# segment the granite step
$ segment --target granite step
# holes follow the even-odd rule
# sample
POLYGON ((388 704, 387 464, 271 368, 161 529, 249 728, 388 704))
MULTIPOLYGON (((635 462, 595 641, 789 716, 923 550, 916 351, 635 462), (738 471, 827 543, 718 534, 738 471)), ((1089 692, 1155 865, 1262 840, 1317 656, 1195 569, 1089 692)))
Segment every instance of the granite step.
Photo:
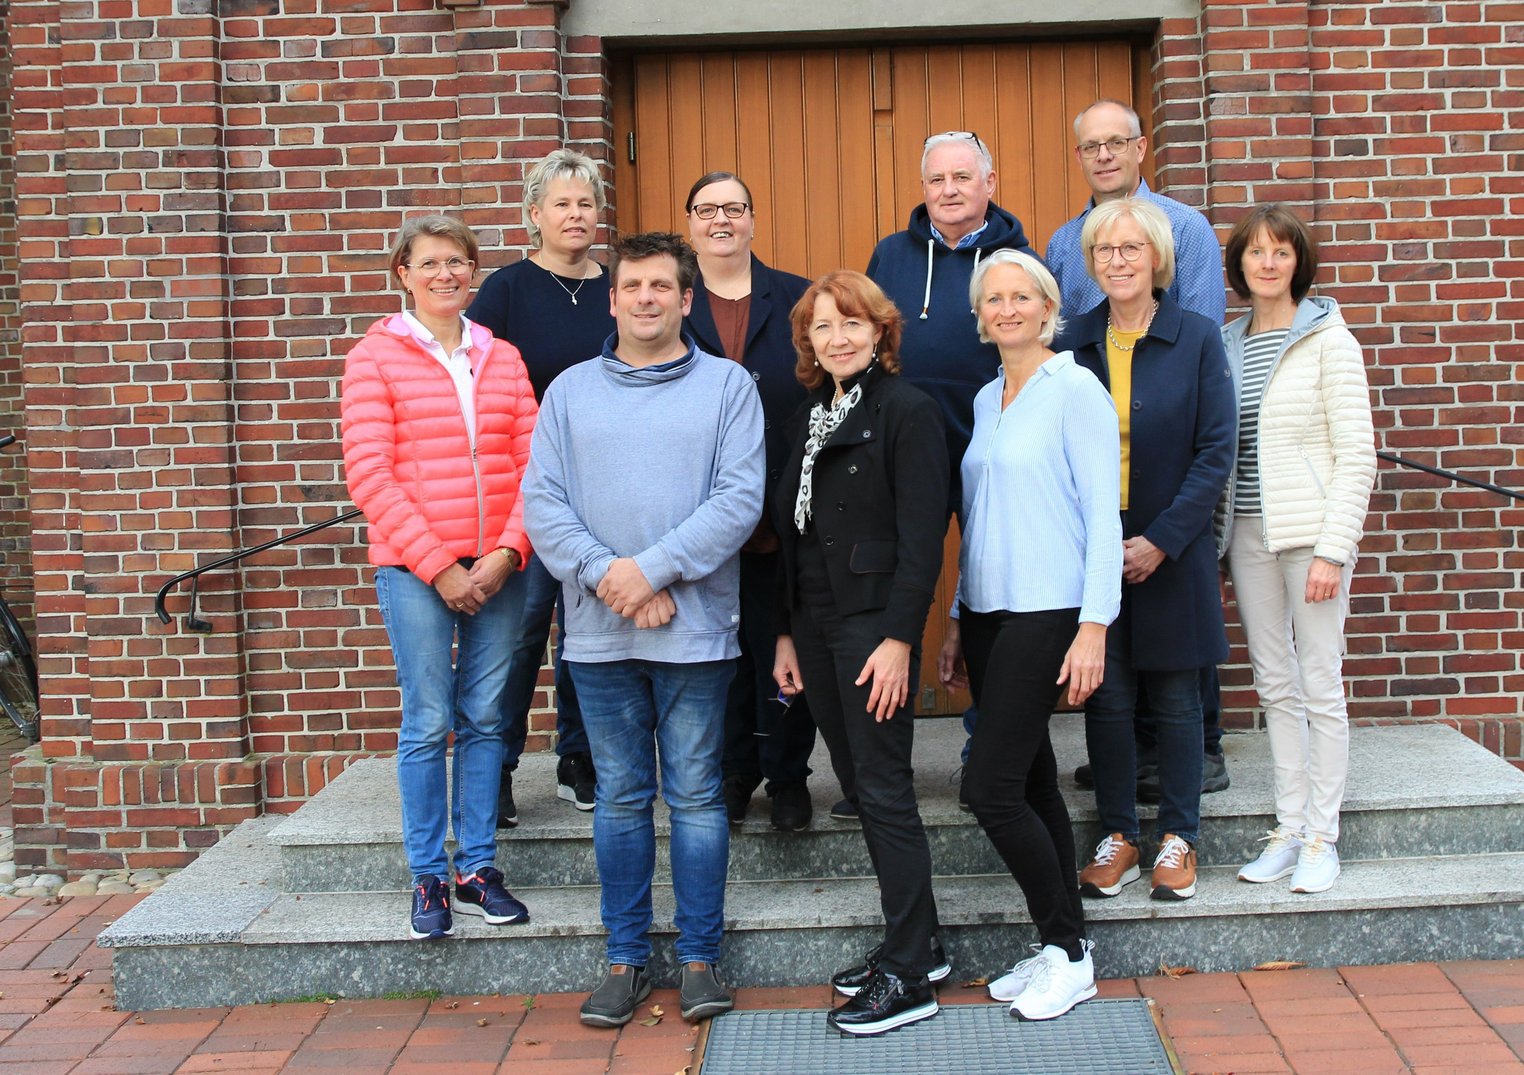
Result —
MULTIPOLYGON (((1351 764, 1340 849, 1346 860, 1513 851, 1524 828, 1524 773, 1447 726, 1420 725, 1352 729, 1351 764)), ((410 882, 401 851, 400 805, 392 760, 376 759, 357 763, 271 833, 283 864, 285 889, 295 892, 398 890, 410 882)), ((777 833, 767 823, 768 800, 759 790, 744 826, 732 829, 730 878, 743 881, 785 877, 853 877, 871 873, 858 824, 830 819, 825 811, 839 797, 822 744, 812 760, 816 816, 807 832, 777 833)), ((498 836, 498 863, 513 886, 595 885, 590 815, 555 798, 554 756, 526 755, 514 783, 522 824, 498 836)), ((957 719, 921 719, 916 726, 917 792, 938 875, 998 874, 1004 868, 972 818, 958 809, 954 779, 963 736, 957 719)), ((1244 733, 1224 739, 1232 783, 1228 790, 1203 797, 1203 827, 1198 852, 1203 865, 1236 866, 1256 854, 1257 842, 1272 825, 1269 745, 1264 733, 1244 733)), ((1055 718, 1052 735, 1081 853, 1097 840, 1093 795, 1072 782, 1073 768, 1085 760, 1082 718, 1066 713, 1055 718)), ((658 801, 655 812, 660 844, 669 832, 664 806, 658 801)), ((1151 833, 1154 807, 1141 807, 1145 837, 1151 833)), ((658 853, 659 870, 666 871, 667 854, 658 853)))
MULTIPOLYGON (((322 994, 358 997, 435 988, 447 993, 525 993, 590 989, 602 971, 604 946, 596 886, 516 888, 534 916, 528 924, 494 927, 463 917, 450 940, 426 944, 407 939, 408 892, 280 892, 276 845, 269 840, 269 818, 249 822, 101 934, 99 943, 113 949, 117 1002, 130 1009, 254 1003, 322 994)), ((1231 866, 1203 869, 1196 898, 1179 904, 1151 901, 1143 882, 1113 900, 1085 902, 1098 973, 1106 977, 1151 974, 1163 964, 1213 971, 1245 969, 1271 959, 1323 966, 1446 958, 1524 958, 1524 853, 1349 860, 1335 889, 1315 897, 1291 894, 1287 883, 1253 887, 1236 881, 1231 866)), ((876 884, 865 877, 730 882, 727 889, 726 979, 737 986, 808 984, 853 961, 881 935, 876 884)), ((1015 885, 1008 876, 970 875, 937 878, 942 937, 956 968, 953 981, 996 973, 1020 956, 1034 934, 1015 885)), ((655 888, 656 954, 651 966, 659 983, 672 980, 673 901, 669 885, 655 888)))

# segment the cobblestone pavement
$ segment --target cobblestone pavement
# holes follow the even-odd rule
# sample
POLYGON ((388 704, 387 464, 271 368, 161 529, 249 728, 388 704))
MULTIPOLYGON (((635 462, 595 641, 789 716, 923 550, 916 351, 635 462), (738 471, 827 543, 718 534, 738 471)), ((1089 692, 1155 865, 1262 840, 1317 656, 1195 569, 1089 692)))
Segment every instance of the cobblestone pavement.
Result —
MULTIPOLYGON (((582 995, 426 997, 355 1001, 314 999, 256 1006, 136 1013, 115 1010, 108 953, 92 944, 97 932, 143 897, 122 895, 45 899, 0 897, 0 1075, 152 1075, 175 1072, 291 1073, 343 1068, 351 1075, 419 1073, 447 1068, 454 1075, 505 1072, 515 1075, 694 1075, 699 1032, 678 1019, 675 991, 656 991, 622 1032, 593 1031, 576 1020, 582 995)), ((1155 998, 1187 1073, 1395 1073, 1475 1075, 1524 1071, 1524 965, 1524 960, 1187 975, 1103 982, 1101 996, 1155 998)), ((789 989, 741 989, 739 1007, 825 1007, 831 1003, 826 986, 789 989)), ((983 989, 950 984, 942 993, 944 1003, 983 1002, 983 989)))

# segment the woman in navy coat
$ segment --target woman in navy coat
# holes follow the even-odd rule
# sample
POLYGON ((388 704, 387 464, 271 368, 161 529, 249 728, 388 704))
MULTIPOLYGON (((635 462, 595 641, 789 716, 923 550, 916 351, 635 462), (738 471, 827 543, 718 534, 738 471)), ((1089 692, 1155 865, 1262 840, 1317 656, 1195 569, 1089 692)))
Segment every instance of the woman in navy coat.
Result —
MULTIPOLYGON (((795 375, 796 357, 789 314, 811 283, 803 277, 768 267, 750 251, 757 221, 749 187, 732 172, 712 172, 697 180, 684 205, 700 267, 685 328, 702 350, 743 364, 757 385, 764 412, 767 474, 765 494, 769 503, 789 449, 783 425, 806 395, 795 375)), ((816 729, 805 699, 786 709, 776 701, 772 677, 776 631, 771 608, 778 563, 778 539, 769 513, 765 512, 754 533, 742 548, 740 560, 741 621, 738 629, 741 654, 726 707, 723 788, 729 822, 742 824, 756 788, 766 779, 772 827, 788 833, 805 830, 811 821, 813 806, 806 782, 816 729)))
POLYGON ((1122 610, 1108 635, 1104 681, 1086 705, 1086 730, 1103 838, 1079 878, 1082 895, 1109 898, 1140 877, 1133 722, 1139 685, 1145 686, 1157 720, 1161 797, 1151 890, 1155 899, 1186 899, 1195 893, 1201 774, 1199 668, 1221 662, 1227 654, 1211 516, 1231 469, 1236 433, 1236 404, 1219 326, 1178 306, 1165 292, 1173 273, 1173 240, 1168 220, 1159 208, 1136 198, 1106 200, 1089 214, 1081 239, 1087 266, 1108 299, 1070 324, 1053 347, 1073 350, 1077 362, 1092 371, 1112 393, 1121 424, 1124 558, 1122 610))

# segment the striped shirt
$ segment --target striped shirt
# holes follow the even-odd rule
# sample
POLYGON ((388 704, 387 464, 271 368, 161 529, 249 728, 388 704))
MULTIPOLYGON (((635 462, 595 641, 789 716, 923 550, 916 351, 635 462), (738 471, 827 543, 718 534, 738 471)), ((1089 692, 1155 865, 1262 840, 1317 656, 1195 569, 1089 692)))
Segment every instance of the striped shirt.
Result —
POLYGON ((1243 348, 1243 365, 1239 411, 1239 430, 1237 464, 1233 507, 1236 514, 1262 515, 1258 442, 1258 416, 1269 373, 1291 330, 1286 328, 1258 333, 1245 338, 1243 348))

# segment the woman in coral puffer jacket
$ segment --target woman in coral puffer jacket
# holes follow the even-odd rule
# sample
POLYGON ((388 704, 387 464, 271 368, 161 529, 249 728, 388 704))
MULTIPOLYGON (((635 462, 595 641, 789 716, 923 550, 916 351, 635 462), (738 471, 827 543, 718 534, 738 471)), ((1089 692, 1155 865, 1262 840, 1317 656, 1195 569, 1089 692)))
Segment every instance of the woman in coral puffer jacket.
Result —
POLYGON ((521 522, 520 482, 527 463, 538 406, 518 350, 464 317, 478 253, 477 239, 460 221, 436 214, 407 221, 390 253, 390 270, 411 296, 413 310, 376 321, 346 358, 341 409, 347 488, 366 516, 378 601, 392 646, 403 703, 398 752, 404 847, 414 884, 410 936, 429 940, 453 933, 449 868, 445 847, 447 814, 456 834, 454 908, 496 925, 527 920, 528 910, 508 893, 495 866, 495 808, 502 755, 501 702, 524 603, 522 567, 532 551, 521 522), (454 730, 454 786, 446 797, 446 743, 454 730))

